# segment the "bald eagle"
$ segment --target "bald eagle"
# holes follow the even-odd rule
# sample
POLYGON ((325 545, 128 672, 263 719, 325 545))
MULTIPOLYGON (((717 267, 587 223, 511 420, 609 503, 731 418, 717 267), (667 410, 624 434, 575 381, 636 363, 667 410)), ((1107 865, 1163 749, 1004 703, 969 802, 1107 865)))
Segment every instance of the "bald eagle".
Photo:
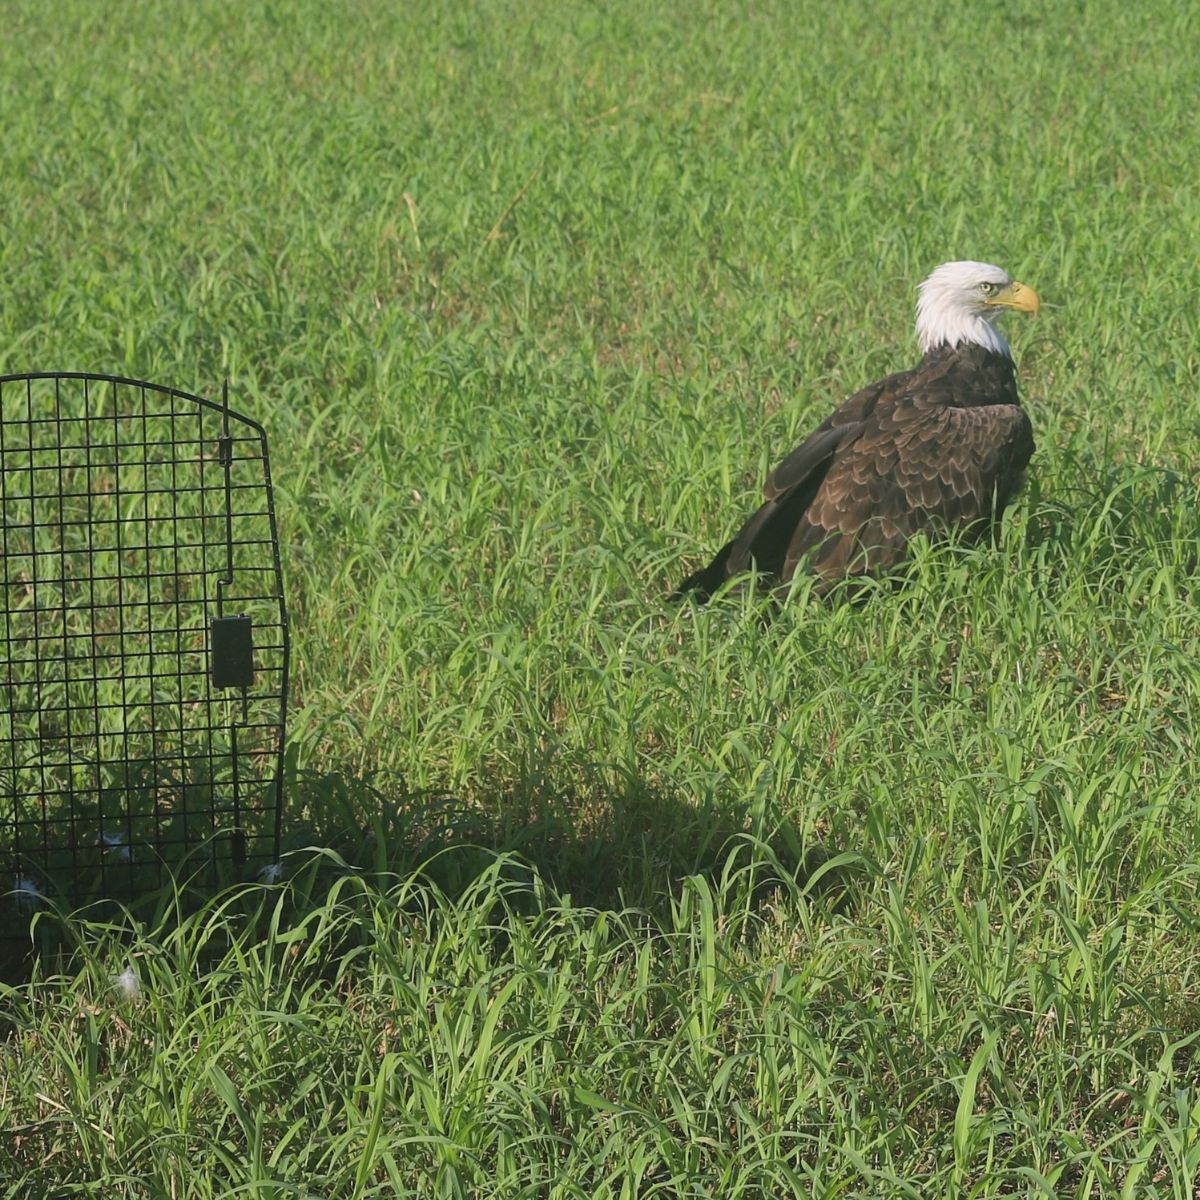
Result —
POLYGON ((822 592, 839 579, 885 572, 901 561, 913 534, 960 528, 972 540, 998 528, 1004 509, 1020 484, 1034 447, 1030 421, 1020 405, 1010 348, 996 326, 1004 311, 1038 312, 1038 295, 997 266, 971 261, 943 263, 920 285, 916 324, 922 359, 915 368, 880 379, 851 396, 769 475, 764 488, 765 502, 706 566, 683 581, 675 595, 693 592, 702 603, 727 579, 754 569, 776 585, 787 584, 799 567, 813 573, 822 592))

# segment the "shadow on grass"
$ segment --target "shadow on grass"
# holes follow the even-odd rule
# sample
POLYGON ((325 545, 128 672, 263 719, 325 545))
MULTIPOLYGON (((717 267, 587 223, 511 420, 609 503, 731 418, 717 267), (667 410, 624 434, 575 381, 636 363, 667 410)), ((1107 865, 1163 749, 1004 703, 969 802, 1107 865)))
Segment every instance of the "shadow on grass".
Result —
MULTIPOLYGON (((746 902, 759 908, 796 889, 821 899, 827 909, 845 905, 856 877, 869 869, 862 858, 827 845, 803 847, 797 834, 784 827, 765 834, 754 830, 749 816, 673 797, 635 777, 595 779, 568 794, 544 777, 521 780, 473 803, 442 793, 411 792, 398 779, 365 779, 346 772, 308 772, 289 770, 283 859, 278 878, 295 880, 288 893, 295 918, 321 905, 336 880, 350 873, 383 886, 415 875, 453 902, 485 874, 499 869, 508 903, 520 908, 524 894, 532 907, 540 885, 571 904, 610 910, 636 909, 665 924, 688 876, 703 876, 719 891, 734 868, 746 902)), ((79 914, 88 920, 127 928, 129 915, 148 928, 168 929, 212 902, 220 894, 201 848, 199 858, 206 866, 141 896, 119 902, 97 898, 79 914)), ((33 934, 0 939, 0 981, 17 984, 29 978, 35 955, 41 954, 40 975, 70 967, 76 933, 73 921, 46 904, 33 934)), ((250 920, 270 912, 269 891, 251 888, 236 907, 250 920)), ((18 913, 26 930, 34 913, 18 913)))
POLYGON ((419 868, 448 895, 458 895, 501 855, 510 856, 514 872, 524 863, 559 895, 577 904, 604 909, 641 908, 653 914, 670 903, 686 877, 700 875, 718 882, 736 848, 742 847, 755 899, 761 903, 780 887, 819 890, 828 902, 832 893, 844 892, 853 870, 837 860, 840 848, 802 845, 799 835, 789 828, 754 829, 750 816, 684 800, 634 777, 565 793, 543 780, 521 782, 473 804, 445 793, 408 792, 401 781, 369 780, 334 772, 294 776, 287 848, 299 859, 307 846, 334 848, 348 863, 369 873, 405 873, 419 868))

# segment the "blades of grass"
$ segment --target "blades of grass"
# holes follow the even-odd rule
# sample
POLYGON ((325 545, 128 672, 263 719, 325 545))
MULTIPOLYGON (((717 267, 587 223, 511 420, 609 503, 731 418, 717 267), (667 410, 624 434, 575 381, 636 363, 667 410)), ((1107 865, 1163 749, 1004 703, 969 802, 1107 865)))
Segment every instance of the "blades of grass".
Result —
POLYGON ((376 1151, 383 1126, 391 1082, 400 1060, 398 1055, 389 1052, 379 1061, 372 1086, 361 1149, 357 1156, 357 1163, 352 1190, 350 1194, 351 1200, 359 1200, 366 1192, 367 1185, 377 1169, 376 1151))
POLYGON ((959 1086, 959 1098, 956 1106, 953 1129, 954 1172, 953 1181, 957 1186, 961 1183, 968 1169, 974 1150, 974 1144, 980 1129, 987 1124, 976 1119, 975 1104, 978 1081, 996 1046, 999 1035, 995 1032, 987 1034, 975 1052, 959 1086))

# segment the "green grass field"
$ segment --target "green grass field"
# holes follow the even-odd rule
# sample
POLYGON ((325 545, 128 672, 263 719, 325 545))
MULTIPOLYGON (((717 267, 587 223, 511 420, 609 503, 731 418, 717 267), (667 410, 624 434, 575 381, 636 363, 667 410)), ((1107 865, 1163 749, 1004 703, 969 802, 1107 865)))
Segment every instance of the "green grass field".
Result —
POLYGON ((90 5, 19 0, 4 7, 0 57, 0 370, 109 370, 213 396, 228 375, 235 403, 269 429, 294 640, 286 885, 108 922, 71 921, 77 955, 0 994, 0 1195, 14 1198, 719 1197, 1192 1197, 1200 1193, 1200 765, 1196 764, 1200 406, 1200 11, 1178 1, 929 5, 583 3, 90 5), (1007 322, 1039 448, 999 548, 920 548, 905 582, 852 607, 795 598, 773 623, 746 597, 677 611, 664 595, 738 523, 770 465, 857 386, 913 363, 915 285, 950 257, 996 261, 1042 293, 1041 318, 1007 322), (130 967, 141 985, 131 999, 112 980, 130 967))

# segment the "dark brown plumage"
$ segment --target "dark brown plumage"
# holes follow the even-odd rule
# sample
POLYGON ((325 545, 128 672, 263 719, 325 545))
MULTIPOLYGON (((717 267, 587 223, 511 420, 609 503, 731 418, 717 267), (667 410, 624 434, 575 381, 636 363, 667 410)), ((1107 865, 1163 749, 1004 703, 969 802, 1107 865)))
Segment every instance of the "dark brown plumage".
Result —
MULTIPOLYGON (((1005 507, 1020 484, 1034 448, 1031 423, 1019 403, 1014 368, 1005 343, 988 325, 999 345, 964 341, 933 345, 914 369, 886 377, 849 397, 804 443, 778 465, 765 482, 765 502, 706 567, 684 580, 676 594, 692 592, 704 601, 727 579, 754 569, 776 584, 786 584, 802 565, 818 576, 821 591, 841 578, 884 572, 899 563, 913 534, 960 528, 972 540, 997 527, 1005 507)), ((1006 278, 1003 287, 1021 299, 1003 306, 1036 311, 1037 295, 1006 278)))

